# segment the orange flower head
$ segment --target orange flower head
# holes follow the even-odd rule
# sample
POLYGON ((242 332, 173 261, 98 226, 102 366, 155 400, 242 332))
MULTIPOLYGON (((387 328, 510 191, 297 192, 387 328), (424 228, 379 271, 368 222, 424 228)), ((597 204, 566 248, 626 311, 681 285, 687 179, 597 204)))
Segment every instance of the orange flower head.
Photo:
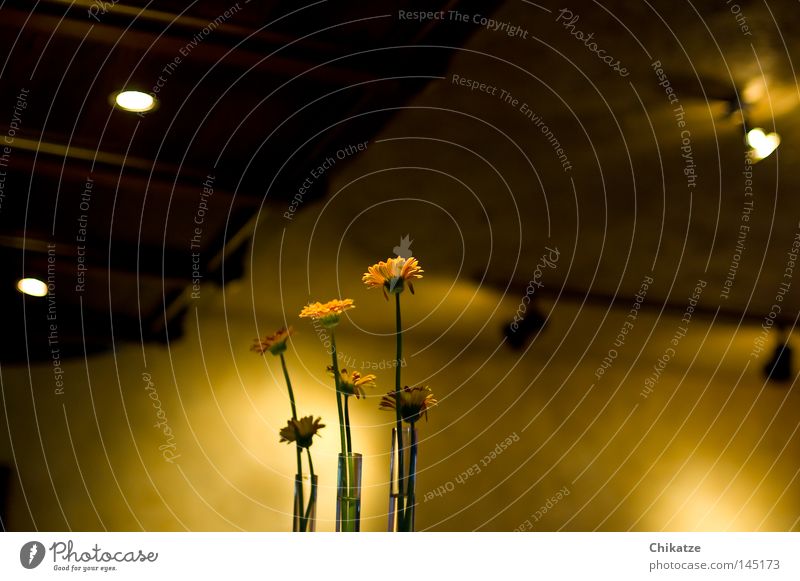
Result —
MULTIPOLYGON (((376 376, 373 374, 362 375, 357 371, 350 372, 344 368, 339 371, 339 390, 347 396, 354 396, 357 398, 365 397, 366 395, 364 388, 367 387, 374 388, 376 376)), ((332 375, 334 375, 332 366, 328 366, 328 372, 332 375)))
POLYGON ((278 355, 286 351, 288 338, 294 334, 292 327, 278 329, 274 334, 263 337, 263 339, 255 338, 250 350, 263 356, 267 351, 274 355, 278 355))
POLYGON ((353 299, 334 299, 325 303, 316 302, 306 305, 301 311, 299 315, 302 318, 309 318, 320 321, 323 326, 327 328, 334 328, 340 321, 341 315, 344 311, 355 308, 353 299))
MULTIPOLYGON (((424 386, 410 387, 406 386, 400 392, 400 414, 402 419, 411 424, 415 423, 423 415, 427 418, 427 410, 438 403, 429 388, 424 386)), ((390 392, 382 397, 379 408, 386 411, 395 411, 396 407, 395 392, 390 392)))
POLYGON ((312 416, 307 416, 298 420, 293 418, 288 419, 287 426, 280 430, 280 442, 288 442, 286 443, 296 442, 299 447, 308 448, 312 445, 313 436, 317 434, 319 430, 325 427, 321 422, 321 418, 315 418, 312 416))
POLYGON ((388 300, 388 294, 400 294, 407 285, 413 295, 414 294, 413 281, 422 278, 423 269, 419 267, 418 259, 411 257, 407 258, 397 257, 387 259, 369 267, 367 272, 363 275, 362 280, 369 288, 381 288, 386 299, 388 300))

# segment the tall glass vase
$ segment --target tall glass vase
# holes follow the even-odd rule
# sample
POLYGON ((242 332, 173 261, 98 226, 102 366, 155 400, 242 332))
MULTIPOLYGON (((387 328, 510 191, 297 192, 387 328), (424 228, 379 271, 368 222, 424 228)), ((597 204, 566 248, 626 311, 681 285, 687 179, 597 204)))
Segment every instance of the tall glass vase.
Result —
POLYGON ((339 453, 338 459, 337 486, 336 525, 336 532, 360 532, 361 495, 362 475, 362 455, 357 453, 348 455, 339 453))
POLYGON ((402 438, 402 455, 398 444, 397 429, 393 427, 392 434, 390 464, 390 488, 387 531, 392 532, 413 532, 415 527, 416 497, 415 493, 417 464, 417 434, 415 425, 404 425, 401 432, 402 438))
POLYGON ((318 476, 302 476, 298 474, 295 477, 294 489, 293 532, 316 532, 316 516, 318 481, 318 476))

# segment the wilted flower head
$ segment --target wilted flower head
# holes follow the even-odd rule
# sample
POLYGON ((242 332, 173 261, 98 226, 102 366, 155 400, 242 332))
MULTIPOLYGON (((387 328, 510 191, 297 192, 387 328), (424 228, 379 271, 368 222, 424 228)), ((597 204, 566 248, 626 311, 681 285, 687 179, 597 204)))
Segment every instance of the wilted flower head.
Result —
POLYGON ((298 420, 293 418, 288 419, 287 426, 280 430, 280 442, 296 442, 300 447, 309 448, 312 444, 313 437, 320 429, 326 427, 321 423, 321 418, 314 419, 313 416, 307 416, 298 420))
POLYGON ((334 299, 325 303, 316 302, 306 305, 301 311, 299 315, 302 318, 310 318, 315 320, 319 320, 322 325, 327 328, 335 327, 339 323, 341 314, 345 311, 355 307, 353 299, 334 299))
MULTIPOLYGON (((409 423, 413 424, 424 414, 427 420, 427 410, 437 404, 437 401, 429 388, 424 386, 410 387, 406 386, 400 392, 400 413, 403 420, 409 423)), ((393 411, 396 409, 395 392, 390 392, 382 397, 379 408, 388 411, 393 411)))
POLYGON ((407 285, 409 289, 414 294, 413 280, 422 278, 423 270, 419 267, 418 260, 413 257, 406 258, 401 257, 387 259, 369 267, 367 272, 363 275, 362 280, 369 288, 381 288, 386 299, 388 300, 388 293, 400 294, 407 285))
POLYGON ((274 355, 278 355, 286 350, 287 346, 286 344, 288 339, 294 332, 292 327, 278 329, 274 334, 266 336, 262 339, 256 338, 250 350, 262 355, 267 352, 269 352, 274 355))
MULTIPOLYGON (((365 397, 364 387, 375 387, 375 382, 376 376, 372 374, 368 374, 363 376, 357 371, 350 372, 346 369, 341 369, 339 373, 339 389, 347 395, 354 396, 358 398, 365 397)), ((328 366, 328 371, 331 375, 335 375, 332 366, 328 366)))

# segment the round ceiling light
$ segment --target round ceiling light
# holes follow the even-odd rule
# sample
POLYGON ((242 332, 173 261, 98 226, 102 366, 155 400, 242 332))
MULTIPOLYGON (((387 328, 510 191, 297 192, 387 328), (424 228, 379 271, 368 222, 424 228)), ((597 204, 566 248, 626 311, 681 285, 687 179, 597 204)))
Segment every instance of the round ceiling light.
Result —
POLYGON ((138 113, 142 112, 146 112, 154 109, 156 105, 156 101, 153 95, 135 90, 125 90, 113 94, 113 101, 116 106, 126 111, 134 112, 138 113))
POLYGON ((18 281, 16 286, 21 293, 36 297, 42 297, 47 295, 48 289, 46 284, 41 280, 34 278, 23 278, 18 281))

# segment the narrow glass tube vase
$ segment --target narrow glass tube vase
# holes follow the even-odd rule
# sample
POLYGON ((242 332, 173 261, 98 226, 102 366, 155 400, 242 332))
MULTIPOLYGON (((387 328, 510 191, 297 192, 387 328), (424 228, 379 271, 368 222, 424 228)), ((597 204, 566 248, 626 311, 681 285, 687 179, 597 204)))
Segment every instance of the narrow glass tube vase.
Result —
POLYGON ((393 427, 392 434, 390 464, 390 488, 387 531, 392 532, 413 532, 415 524, 416 500, 415 494, 417 463, 417 435, 416 426, 404 424, 401 431, 402 439, 402 449, 398 444, 397 429, 393 427))
POLYGON ((336 532, 360 532, 361 495, 362 477, 362 455, 357 453, 348 455, 339 454, 338 459, 337 484, 336 525, 336 532))
POLYGON ((293 532, 316 532, 316 515, 318 483, 318 476, 314 475, 313 477, 296 475, 294 486, 293 532))

